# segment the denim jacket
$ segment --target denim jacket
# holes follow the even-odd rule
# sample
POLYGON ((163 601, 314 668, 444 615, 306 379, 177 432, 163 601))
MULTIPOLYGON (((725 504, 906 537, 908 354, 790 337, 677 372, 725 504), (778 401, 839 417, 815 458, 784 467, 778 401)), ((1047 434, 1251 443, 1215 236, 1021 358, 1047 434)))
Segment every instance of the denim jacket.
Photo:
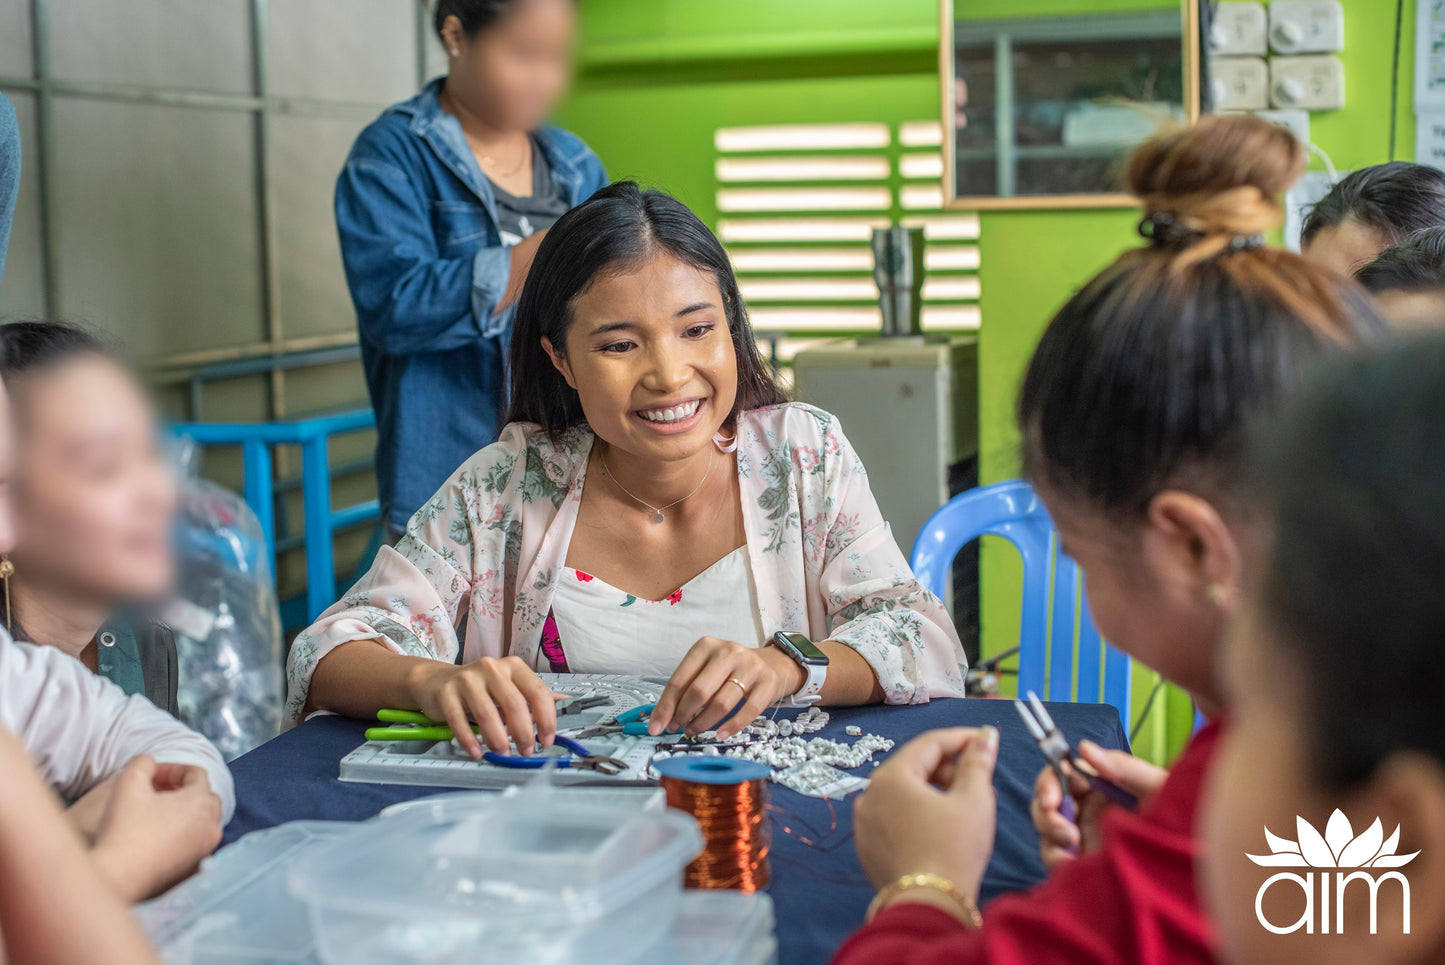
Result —
MULTIPOLYGON (((377 473, 383 520, 398 531, 466 458, 498 438, 506 402, 506 359, 515 306, 495 314, 510 272, 510 249, 501 243, 493 189, 472 155, 456 117, 442 111, 437 100, 442 81, 437 78, 412 99, 392 106, 358 135, 338 180, 334 204, 344 265, 357 316, 363 365, 378 424, 377 473)), ((575 206, 608 182, 600 161, 581 139, 555 127, 545 127, 535 132, 555 179, 575 206)))

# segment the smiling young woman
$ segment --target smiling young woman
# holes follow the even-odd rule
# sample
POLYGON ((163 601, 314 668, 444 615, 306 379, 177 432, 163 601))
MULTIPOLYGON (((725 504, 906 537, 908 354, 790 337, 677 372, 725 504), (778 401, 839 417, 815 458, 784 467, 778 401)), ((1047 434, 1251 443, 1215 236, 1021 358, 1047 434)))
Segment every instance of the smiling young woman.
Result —
POLYGON ((785 401, 759 355, 727 256, 713 234, 680 201, 625 181, 605 189, 558 221, 545 239, 520 301, 511 357, 511 409, 501 441, 472 456, 413 518, 396 549, 383 548, 363 581, 296 640, 288 664, 290 720, 314 708, 368 716, 383 707, 417 708, 468 736, 467 719, 478 723, 481 741, 463 738, 469 752, 506 748, 508 736, 530 749, 534 729, 545 745, 555 730, 553 700, 536 671, 633 673, 669 677, 651 726, 734 734, 771 704, 790 700, 839 704, 919 702, 961 693, 965 656, 943 607, 913 576, 873 498, 863 468, 831 414, 785 401), (803 635, 802 654, 766 644, 780 630, 803 635))

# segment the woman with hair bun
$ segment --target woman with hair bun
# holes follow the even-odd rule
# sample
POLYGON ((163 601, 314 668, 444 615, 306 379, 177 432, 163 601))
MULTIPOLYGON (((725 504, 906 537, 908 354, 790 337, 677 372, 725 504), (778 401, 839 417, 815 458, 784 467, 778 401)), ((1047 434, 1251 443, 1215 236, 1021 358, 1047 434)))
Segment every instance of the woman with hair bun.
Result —
POLYGON ((1064 818, 1060 785, 1051 774, 1040 774, 1032 810, 1050 880, 1031 891, 999 899, 978 913, 979 888, 992 847, 996 808, 991 783, 998 732, 963 728, 931 732, 909 743, 878 769, 855 809, 855 840, 862 864, 879 891, 867 924, 837 953, 836 965, 908 963, 1189 963, 1215 960, 1213 929, 1196 896, 1194 824, 1201 784, 1215 751, 1224 701, 1214 670, 1241 587, 1238 459, 1246 427, 1294 385, 1315 361, 1376 339, 1385 329, 1363 292, 1323 266, 1262 244, 1262 233, 1282 221, 1280 196, 1304 168, 1304 152, 1290 134, 1258 118, 1217 116, 1140 146, 1130 161, 1128 186, 1144 205, 1144 246, 1127 252, 1068 301, 1045 331, 1024 379, 1018 409, 1026 470, 1060 532, 1062 548, 1083 567, 1091 613, 1103 637, 1190 693, 1211 722, 1194 737, 1169 773, 1084 743, 1084 762, 1143 801, 1136 813, 1108 803, 1075 773, 1069 776, 1078 824, 1064 818))
POLYGON ((394 541, 409 518, 464 459, 499 436, 506 397, 505 359, 517 300, 542 237, 557 218, 609 182, 599 159, 581 139, 544 121, 569 84, 577 0, 435 0, 434 24, 450 65, 446 76, 432 81, 414 98, 391 106, 359 135, 336 184, 335 211, 346 275, 357 315, 363 364, 378 427, 376 466, 382 519, 394 541))

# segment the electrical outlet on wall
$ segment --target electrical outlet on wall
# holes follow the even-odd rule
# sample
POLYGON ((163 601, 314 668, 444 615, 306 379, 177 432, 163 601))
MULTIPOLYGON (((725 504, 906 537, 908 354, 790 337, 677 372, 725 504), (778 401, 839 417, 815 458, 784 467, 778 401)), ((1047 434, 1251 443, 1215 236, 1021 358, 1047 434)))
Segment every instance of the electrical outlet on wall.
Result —
POLYGON ((1274 52, 1288 54, 1337 52, 1344 49, 1344 13, 1340 0, 1273 0, 1269 7, 1269 42, 1274 52))
POLYGON ((1276 108, 1310 110, 1340 109, 1344 107, 1344 69, 1342 61, 1335 55, 1312 55, 1306 56, 1273 57, 1270 61, 1270 104, 1276 108))
POLYGON ((1209 39, 1211 53, 1221 56, 1264 55, 1267 51, 1267 14, 1263 3, 1252 0, 1226 0, 1217 4, 1213 11, 1209 39))
POLYGON ((1210 72, 1212 103, 1215 110, 1259 110, 1269 107, 1269 69, 1263 57, 1221 57, 1213 57, 1210 62, 1210 72))

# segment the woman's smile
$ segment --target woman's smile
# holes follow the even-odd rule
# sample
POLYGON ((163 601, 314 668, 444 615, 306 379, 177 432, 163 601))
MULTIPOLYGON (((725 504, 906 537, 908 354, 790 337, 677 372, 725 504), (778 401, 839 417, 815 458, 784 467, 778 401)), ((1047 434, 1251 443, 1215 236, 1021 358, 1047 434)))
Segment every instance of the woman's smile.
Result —
POLYGON ((696 399, 644 409, 633 410, 633 415, 654 431, 670 434, 685 432, 695 427, 699 422, 705 409, 705 399, 696 399))

